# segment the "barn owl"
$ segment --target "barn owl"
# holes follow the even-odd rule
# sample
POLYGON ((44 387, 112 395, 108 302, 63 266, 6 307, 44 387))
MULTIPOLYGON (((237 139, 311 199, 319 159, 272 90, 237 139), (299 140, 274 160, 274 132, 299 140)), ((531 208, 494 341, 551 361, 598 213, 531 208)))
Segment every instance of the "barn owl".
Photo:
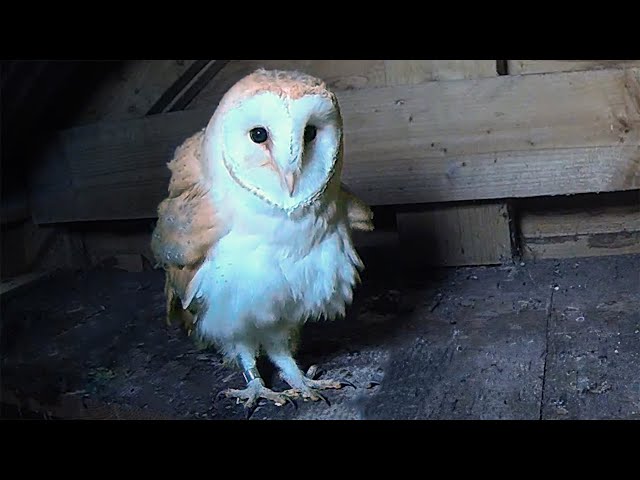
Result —
POLYGON ((150 245, 159 264, 164 268, 168 319, 181 318, 197 338, 213 345, 242 371, 247 387, 241 390, 229 389, 220 393, 252 410, 262 398, 281 406, 295 398, 307 400, 325 399, 320 390, 345 387, 347 382, 326 379, 320 380, 300 369, 294 357, 301 328, 308 321, 335 319, 344 316, 364 266, 354 247, 351 235, 353 230, 373 231, 373 214, 369 207, 343 186, 340 180, 343 161, 343 126, 338 100, 322 80, 300 72, 259 69, 236 83, 222 99, 206 127, 180 144, 168 165, 171 175, 167 196, 158 206, 158 219, 150 245), (265 353, 291 388, 280 392, 267 388, 257 368, 256 359, 265 353))

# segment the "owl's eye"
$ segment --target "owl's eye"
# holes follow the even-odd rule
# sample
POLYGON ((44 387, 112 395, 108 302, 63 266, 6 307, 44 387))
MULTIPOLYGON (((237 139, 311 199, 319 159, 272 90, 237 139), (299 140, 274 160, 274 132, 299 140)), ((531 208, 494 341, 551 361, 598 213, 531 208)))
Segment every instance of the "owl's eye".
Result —
POLYGON ((268 138, 268 134, 265 128, 261 127, 257 127, 250 130, 250 137, 253 142, 259 144, 264 143, 268 138))
POLYGON ((305 143, 308 143, 314 140, 316 136, 317 132, 317 128, 315 126, 309 125, 305 127, 304 135, 304 139, 305 143))

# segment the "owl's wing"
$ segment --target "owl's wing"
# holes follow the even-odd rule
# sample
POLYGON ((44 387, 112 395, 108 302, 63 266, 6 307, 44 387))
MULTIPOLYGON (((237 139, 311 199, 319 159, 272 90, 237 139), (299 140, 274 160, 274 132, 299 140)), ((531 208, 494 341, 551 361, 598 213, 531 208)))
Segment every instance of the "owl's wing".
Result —
POLYGON ((201 160, 204 132, 202 131, 189 138, 176 149, 174 156, 168 164, 171 174, 167 197, 158 206, 158 220, 152 236, 151 247, 157 262, 166 270, 165 292, 167 299, 167 308, 168 320, 177 315, 187 323, 189 315, 184 310, 190 307, 197 288, 197 275, 208 253, 226 233, 227 229, 216 207, 208 194, 209 189, 201 160))
POLYGON ((370 231, 374 230, 373 217, 373 213, 366 203, 365 203, 353 193, 348 188, 345 184, 341 183, 340 193, 343 202, 346 206, 347 215, 351 230, 370 231))

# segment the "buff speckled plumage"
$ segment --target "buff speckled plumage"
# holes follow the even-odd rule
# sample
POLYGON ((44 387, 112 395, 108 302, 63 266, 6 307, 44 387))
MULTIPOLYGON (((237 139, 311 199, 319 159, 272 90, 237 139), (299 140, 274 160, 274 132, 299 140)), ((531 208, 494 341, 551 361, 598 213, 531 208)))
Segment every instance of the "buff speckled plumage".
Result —
POLYGON ((152 249, 158 262, 166 271, 167 314, 180 318, 203 339, 214 342, 228 358, 236 359, 248 379, 247 389, 229 393, 252 407, 259 398, 267 398, 279 404, 293 396, 318 399, 317 388, 338 388, 337 382, 311 380, 301 375, 292 358, 292 341, 305 321, 322 317, 331 318, 343 315, 363 266, 351 243, 350 231, 373 229, 372 213, 368 206, 340 184, 342 157, 342 122, 336 97, 321 80, 302 73, 258 70, 235 84, 222 99, 206 129, 190 137, 178 148, 168 166, 171 172, 167 198, 159 204, 157 224, 152 237, 152 249), (255 359, 261 347, 265 349, 293 390, 276 394, 266 388, 255 371, 255 359), (275 141, 262 145, 253 144, 243 132, 254 125, 254 118, 267 125, 275 141), (317 122, 317 139, 303 145, 296 135, 308 126, 305 122, 317 122), (296 191, 282 192, 277 179, 286 172, 298 179, 296 191))

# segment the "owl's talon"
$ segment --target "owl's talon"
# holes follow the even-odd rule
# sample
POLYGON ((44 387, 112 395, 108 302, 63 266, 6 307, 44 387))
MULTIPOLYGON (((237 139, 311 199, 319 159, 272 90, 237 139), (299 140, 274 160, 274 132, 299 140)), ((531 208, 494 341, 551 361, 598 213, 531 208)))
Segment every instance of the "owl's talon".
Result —
POLYGON ((330 401, 323 395, 317 391, 315 391, 314 394, 320 398, 322 400, 330 407, 331 405, 330 401))
POLYGON ((222 390, 215 398, 223 396, 227 398, 236 398, 236 404, 243 404, 246 409, 255 409, 258 405, 259 401, 262 399, 272 402, 277 406, 282 406, 291 402, 285 393, 277 393, 265 387, 261 379, 255 379, 248 383, 246 388, 242 390, 232 389, 222 390))
POLYGON ((298 408, 297 404, 293 399, 286 395, 284 395, 285 399, 286 399, 287 403, 293 406, 294 410, 297 410, 298 408))
POLYGON ((219 402, 223 397, 226 397, 225 390, 222 390, 217 393, 214 399, 215 402, 219 402))
POLYGON ((311 365, 307 371, 306 376, 307 377, 311 379, 316 379, 319 375, 321 373, 319 367, 316 365, 311 365))
POLYGON ((340 382, 344 388, 344 386, 349 386, 355 389, 357 389, 357 387, 352 383, 346 380, 343 380, 340 382))
POLYGON ((245 419, 248 420, 249 420, 255 411, 257 407, 257 405, 253 405, 255 406, 245 406, 245 419))
POLYGON ((322 373, 317 365, 312 365, 308 370, 305 376, 305 382, 309 387, 314 388, 320 388, 325 389, 329 388, 334 389, 339 389, 343 387, 348 386, 357 389, 357 388, 354 384, 347 380, 336 381, 328 380, 317 380, 321 373, 322 373))

